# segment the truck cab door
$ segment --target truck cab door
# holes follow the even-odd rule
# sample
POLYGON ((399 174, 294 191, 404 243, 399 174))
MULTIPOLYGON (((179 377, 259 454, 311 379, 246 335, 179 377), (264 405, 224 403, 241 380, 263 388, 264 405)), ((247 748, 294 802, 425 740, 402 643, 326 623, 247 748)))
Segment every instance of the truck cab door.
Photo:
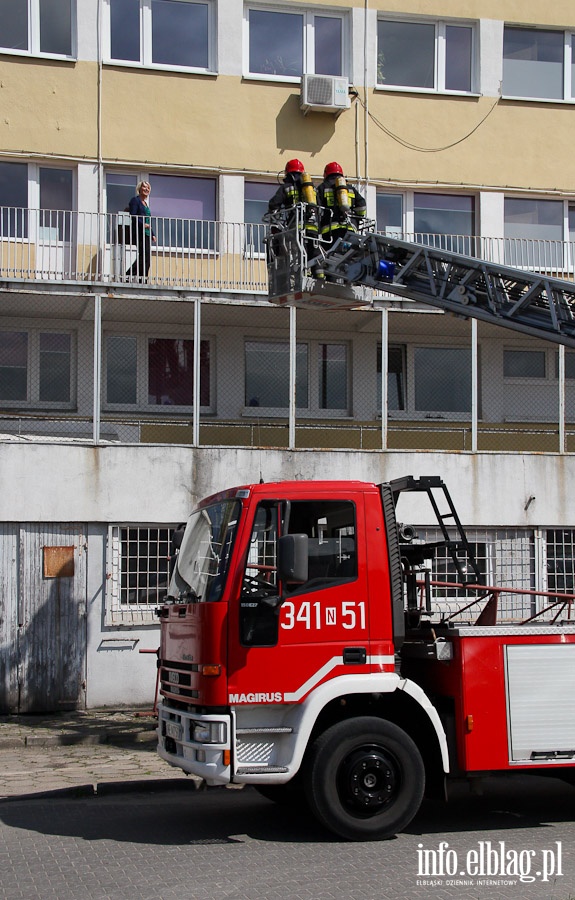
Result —
POLYGON ((230 615, 230 626, 234 631, 229 640, 229 689, 231 697, 251 697, 253 702, 284 702, 294 695, 300 695, 304 685, 317 678, 317 672, 348 665, 344 658, 364 667, 368 653, 368 623, 365 542, 360 539, 364 526, 363 496, 359 493, 339 499, 326 493, 312 498, 260 502, 254 515, 237 606, 237 619, 230 615), (281 540, 285 535, 293 535, 298 546, 305 546, 307 557, 304 573, 301 565, 291 581, 285 578, 285 566, 278 566, 281 540), (356 652, 349 654, 351 644, 356 652))

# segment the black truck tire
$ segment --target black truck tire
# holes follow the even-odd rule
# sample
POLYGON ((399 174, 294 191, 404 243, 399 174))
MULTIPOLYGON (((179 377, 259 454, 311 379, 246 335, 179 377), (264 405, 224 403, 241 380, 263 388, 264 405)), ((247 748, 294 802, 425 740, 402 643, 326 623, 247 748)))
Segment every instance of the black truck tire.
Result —
POLYGON ((420 752, 412 739, 395 724, 375 717, 358 717, 336 723, 317 738, 311 749, 306 768, 306 793, 309 805, 316 818, 328 829, 345 839, 363 841, 389 838, 406 827, 418 811, 423 798, 425 783, 425 771, 420 752))

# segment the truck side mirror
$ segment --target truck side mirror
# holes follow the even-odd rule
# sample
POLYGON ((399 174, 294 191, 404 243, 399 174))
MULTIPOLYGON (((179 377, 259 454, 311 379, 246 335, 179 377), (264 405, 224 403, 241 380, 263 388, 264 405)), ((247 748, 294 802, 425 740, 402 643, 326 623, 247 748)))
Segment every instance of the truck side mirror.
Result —
POLYGON ((278 572, 281 582, 301 584, 308 580, 308 536, 304 534, 289 534, 280 537, 278 543, 278 572))

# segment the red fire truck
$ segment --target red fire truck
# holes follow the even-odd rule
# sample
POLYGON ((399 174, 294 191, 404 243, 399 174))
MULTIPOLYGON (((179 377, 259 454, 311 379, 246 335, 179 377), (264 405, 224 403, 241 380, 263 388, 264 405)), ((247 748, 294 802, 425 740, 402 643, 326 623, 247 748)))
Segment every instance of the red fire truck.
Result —
MULTIPOLYGON (((445 484, 436 476, 405 478, 381 485, 351 481, 286 482, 241 486, 202 501, 187 524, 165 604, 161 608, 159 754, 170 763, 213 784, 250 784, 275 802, 306 803, 324 825, 347 840, 382 839, 407 826, 425 795, 442 793, 448 777, 476 778, 491 772, 541 772, 573 780, 575 772, 575 622, 570 619, 574 595, 546 595, 523 591, 523 603, 501 603, 518 591, 487 586, 445 484), (398 512, 406 497, 408 506, 424 495, 436 521, 435 535, 421 538, 398 512), (452 579, 444 583, 431 578, 437 553, 450 562, 452 579)), ((280 305, 325 308, 377 307, 390 301, 381 291, 575 347, 575 284, 374 233, 370 225, 352 229, 328 248, 318 247, 324 279, 309 277, 304 208, 275 225, 268 241, 269 300, 280 305)), ((416 522, 430 523, 418 512, 416 522)))
POLYGON ((252 484, 217 493, 200 503, 187 524, 165 604, 161 608, 159 754, 169 763, 203 778, 209 785, 250 784, 271 801, 306 804, 325 827, 348 840, 384 839, 407 826, 425 795, 442 795, 447 778, 475 778, 493 772, 545 773, 571 780, 575 771, 575 623, 570 618, 573 596, 524 594, 520 621, 505 614, 507 589, 487 586, 445 484, 437 476, 408 477, 380 485, 356 481, 305 481, 252 484), (401 510, 416 511, 423 500, 429 514, 419 510, 413 521, 437 524, 430 538, 404 522, 401 510), (432 560, 439 555, 449 561, 450 581, 432 579, 432 560))

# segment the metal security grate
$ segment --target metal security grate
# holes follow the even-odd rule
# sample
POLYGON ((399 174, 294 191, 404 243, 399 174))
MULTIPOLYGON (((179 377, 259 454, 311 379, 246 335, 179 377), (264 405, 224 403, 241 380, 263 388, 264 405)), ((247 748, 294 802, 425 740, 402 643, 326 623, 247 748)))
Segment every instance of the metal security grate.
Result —
MULTIPOLYGON (((484 573, 486 584, 524 590, 536 590, 535 571, 535 545, 533 532, 528 530, 510 529, 467 529, 467 535, 480 569, 484 573)), ((500 622, 526 618, 535 612, 534 599, 531 595, 502 593, 499 600, 499 618, 500 622)), ((458 588, 435 588, 433 593, 439 600, 436 612, 442 615, 451 615, 466 606, 475 595, 458 588)), ((446 548, 438 548, 431 567, 431 576, 433 580, 449 582, 459 581, 453 562, 446 548)), ((422 530, 419 536, 428 541, 440 540, 441 536, 437 529, 422 530)), ((474 621, 480 612, 481 604, 464 613, 465 618, 474 621)), ((470 582, 473 575, 470 571, 470 582)))
POLYGON ((168 588, 170 568, 170 549, 172 537, 175 528, 171 526, 111 526, 108 541, 107 592, 109 602, 108 607, 111 612, 132 609, 146 609, 155 607, 165 596, 168 588))
POLYGON ((546 558, 547 590, 573 593, 575 586, 575 531, 567 529, 548 529, 546 533, 546 558))

